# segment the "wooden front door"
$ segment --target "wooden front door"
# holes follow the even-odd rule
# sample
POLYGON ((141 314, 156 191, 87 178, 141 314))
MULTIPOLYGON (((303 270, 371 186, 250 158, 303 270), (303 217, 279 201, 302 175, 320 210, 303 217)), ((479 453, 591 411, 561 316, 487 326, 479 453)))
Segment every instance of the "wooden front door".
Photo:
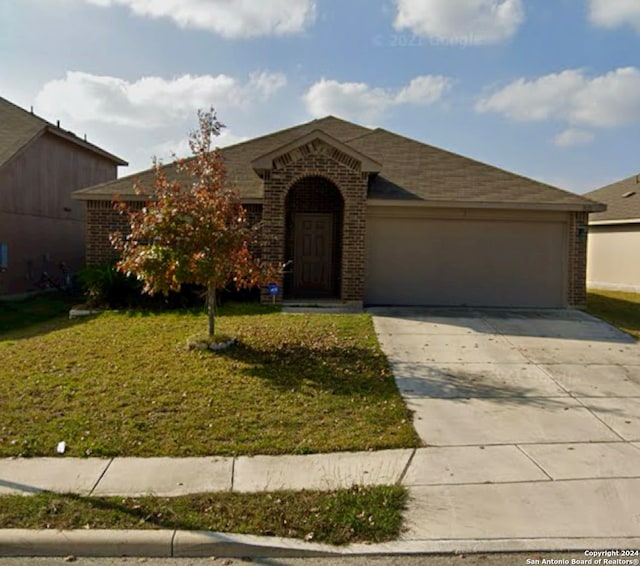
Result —
POLYGON ((293 271, 294 295, 300 297, 328 297, 333 295, 334 291, 333 245, 334 231, 334 215, 325 213, 299 213, 294 215, 294 256, 293 271))

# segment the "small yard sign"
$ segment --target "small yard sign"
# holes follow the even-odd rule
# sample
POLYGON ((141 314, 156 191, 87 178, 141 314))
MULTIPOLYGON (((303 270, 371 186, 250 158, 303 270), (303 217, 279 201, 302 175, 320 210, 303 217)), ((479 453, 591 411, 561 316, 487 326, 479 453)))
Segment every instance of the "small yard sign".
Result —
POLYGON ((279 294, 280 290, 280 289, 279 285, 273 283, 268 285, 268 290, 270 295, 275 297, 279 294))
POLYGON ((280 290, 280 286, 274 283, 270 283, 267 288, 269 293, 272 297, 272 301, 275 305, 275 299, 278 294, 279 294, 280 290))

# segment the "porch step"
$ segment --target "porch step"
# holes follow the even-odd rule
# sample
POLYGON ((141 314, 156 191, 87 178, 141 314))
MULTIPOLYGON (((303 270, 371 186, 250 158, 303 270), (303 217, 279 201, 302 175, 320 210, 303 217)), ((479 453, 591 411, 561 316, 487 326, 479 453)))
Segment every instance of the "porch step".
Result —
POLYGON ((283 303, 282 313, 289 314, 314 313, 327 314, 342 314, 359 313, 363 312, 363 306, 361 302, 347 302, 332 300, 285 300, 283 303))

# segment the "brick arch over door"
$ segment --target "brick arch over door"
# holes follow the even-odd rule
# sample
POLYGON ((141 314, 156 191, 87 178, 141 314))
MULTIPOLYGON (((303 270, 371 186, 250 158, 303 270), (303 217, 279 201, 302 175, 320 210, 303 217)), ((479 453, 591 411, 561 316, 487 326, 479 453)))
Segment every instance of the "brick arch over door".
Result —
POLYGON ((341 296, 342 241, 344 216, 344 201, 341 193, 336 185, 324 177, 310 176, 297 181, 288 191, 285 202, 286 220, 285 260, 289 265, 284 280, 284 298, 337 298, 341 296))
MULTIPOLYGON (((308 178, 323 179, 334 186, 342 196, 343 204, 343 216, 341 240, 340 290, 336 297, 346 301, 363 302, 364 294, 364 259, 366 202, 368 174, 362 172, 359 167, 349 167, 324 155, 312 154, 283 167, 271 170, 264 178, 262 258, 266 261, 282 265, 286 260, 287 218, 286 209, 287 194, 294 186, 308 178)), ((263 300, 271 300, 265 295, 263 300)))

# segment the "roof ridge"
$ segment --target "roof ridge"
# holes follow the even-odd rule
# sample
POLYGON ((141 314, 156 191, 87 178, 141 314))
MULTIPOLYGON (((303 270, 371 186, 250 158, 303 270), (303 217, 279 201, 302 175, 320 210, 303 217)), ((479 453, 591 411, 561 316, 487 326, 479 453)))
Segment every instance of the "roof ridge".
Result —
POLYGON ((261 141, 289 132, 317 123, 330 120, 334 120, 358 127, 366 129, 365 127, 332 115, 328 115, 321 118, 316 118, 303 123, 288 127, 261 135, 227 146, 220 148, 221 151, 232 148, 238 147, 248 143, 252 143, 257 141, 261 141))
POLYGON ((584 194, 590 195, 590 194, 609 189, 619 186, 621 187, 628 183, 632 183, 635 179, 636 184, 640 184, 640 173, 633 174, 629 176, 614 182, 601 186, 584 194))
POLYGON ((9 100, 1 96, 0 97, 0 103, 3 103, 21 112, 30 118, 41 123, 43 128, 47 126, 52 124, 42 117, 38 115, 33 111, 33 106, 30 111, 9 100))
POLYGON ((88 150, 101 155, 115 162, 119 165, 127 165, 126 161, 103 149, 97 145, 82 138, 70 130, 66 130, 60 127, 59 120, 56 125, 33 112, 33 107, 31 107, 31 111, 27 110, 3 97, 0 97, 0 109, 3 105, 8 116, 20 117, 25 123, 30 130, 33 125, 34 134, 19 140, 21 143, 16 147, 12 148, 13 150, 2 163, 2 166, 6 164, 31 143, 46 132, 59 136, 88 150))

